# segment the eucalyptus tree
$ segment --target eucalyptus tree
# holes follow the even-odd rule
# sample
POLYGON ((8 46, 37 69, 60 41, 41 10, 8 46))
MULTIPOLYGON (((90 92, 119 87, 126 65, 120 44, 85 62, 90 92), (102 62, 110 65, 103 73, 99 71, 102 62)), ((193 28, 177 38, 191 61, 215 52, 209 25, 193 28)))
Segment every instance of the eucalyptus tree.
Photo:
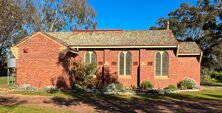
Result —
POLYGON ((81 29, 95 29, 97 25, 97 21, 95 20, 96 12, 93 7, 89 4, 87 0, 0 0, 0 61, 6 57, 6 53, 10 50, 8 48, 31 33, 39 31, 44 32, 65 31, 71 31, 81 29))
POLYGON ((153 26, 149 28, 152 29, 166 29, 168 20, 170 24, 170 28, 176 37, 181 41, 195 41, 204 52, 202 63, 202 68, 214 69, 221 65, 222 57, 222 50, 221 52, 222 46, 222 30, 221 32, 222 28, 221 18, 222 16, 219 15, 221 10, 216 7, 216 5, 209 0, 198 0, 196 5, 195 6, 188 3, 182 3, 179 8, 174 11, 173 11, 168 14, 168 18, 164 17, 158 19, 156 22, 158 26, 153 26))
POLYGON ((7 48, 8 48, 14 43, 15 39, 19 36, 24 32, 27 31, 23 29, 25 22, 24 18, 25 14, 24 10, 19 7, 19 6, 21 3, 21 2, 13 0, 0 0, 0 57, 5 57, 6 51, 7 53, 7 48))
POLYGON ((31 16, 29 21, 31 21, 28 25, 28 27, 31 32, 36 31, 51 31, 49 32, 58 31, 71 31, 79 29, 95 29, 97 24, 96 19, 95 21, 96 12, 93 7, 89 4, 87 0, 27 0, 23 2, 24 6, 23 7, 30 11, 31 16))

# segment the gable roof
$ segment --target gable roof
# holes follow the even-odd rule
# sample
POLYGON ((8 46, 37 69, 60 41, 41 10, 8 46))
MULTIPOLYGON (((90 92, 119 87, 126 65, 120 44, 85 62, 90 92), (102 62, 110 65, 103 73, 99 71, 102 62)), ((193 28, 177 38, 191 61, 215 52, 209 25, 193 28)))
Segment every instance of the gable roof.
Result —
POLYGON ((64 46, 68 46, 66 43, 61 40, 48 35, 46 33, 42 32, 36 32, 32 33, 32 34, 27 36, 23 39, 21 40, 12 47, 20 45, 28 40, 36 35, 40 34, 44 36, 44 37, 48 37, 47 38, 56 42, 64 46))
POLYGON ((201 50, 197 44, 195 43, 197 42, 179 42, 179 54, 194 53, 200 53, 201 51, 201 50))
POLYGON ((15 45, 16 46, 22 44, 22 43, 38 34, 41 34, 50 39, 64 46, 81 48, 93 48, 91 47, 100 48, 148 48, 178 48, 178 54, 181 55, 199 55, 201 54, 201 50, 195 42, 178 42, 171 31, 169 30, 129 30, 125 31, 121 30, 79 30, 81 31, 69 32, 37 32, 30 35, 25 38, 15 45))
POLYGON ((94 30, 87 32, 77 32, 79 31, 71 32, 47 32, 43 33, 46 34, 59 40, 60 40, 70 46, 176 46, 179 44, 178 43, 177 39, 173 36, 171 32, 167 30, 139 30, 115 31, 104 31, 98 30, 100 31, 92 31, 94 30))

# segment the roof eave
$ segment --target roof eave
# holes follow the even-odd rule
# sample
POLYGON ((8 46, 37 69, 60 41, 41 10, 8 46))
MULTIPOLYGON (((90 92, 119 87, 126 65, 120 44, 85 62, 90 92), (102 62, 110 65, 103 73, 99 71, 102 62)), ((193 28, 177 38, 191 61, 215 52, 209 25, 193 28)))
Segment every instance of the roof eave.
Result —
POLYGON ((145 45, 132 45, 134 46, 129 45, 125 46, 127 45, 112 45, 108 46, 110 45, 105 46, 103 45, 104 46, 97 45, 89 46, 91 45, 85 46, 79 46, 75 45, 77 46, 70 46, 71 48, 86 49, 92 48, 96 49, 94 48, 99 49, 108 49, 123 48, 177 48, 177 45, 167 45, 155 46, 151 45, 153 46, 145 45))

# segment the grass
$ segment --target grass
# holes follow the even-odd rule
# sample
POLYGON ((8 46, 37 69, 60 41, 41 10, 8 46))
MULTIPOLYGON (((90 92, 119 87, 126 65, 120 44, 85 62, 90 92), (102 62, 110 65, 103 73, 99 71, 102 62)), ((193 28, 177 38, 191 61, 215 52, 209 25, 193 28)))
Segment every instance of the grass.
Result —
POLYGON ((201 75, 201 80, 200 84, 203 86, 222 86, 222 83, 217 80, 218 79, 213 78, 209 75, 203 75, 202 77, 201 75))
POLYGON ((202 81, 200 84, 203 86, 222 86, 222 83, 221 82, 213 81, 202 81))
POLYGON ((0 89, 3 88, 9 88, 10 86, 14 86, 14 84, 9 84, 8 86, 7 81, 7 76, 0 76, 0 89))
POLYGON ((0 106, 0 113, 69 113, 69 111, 52 108, 41 107, 27 106, 17 105, 19 106, 15 106, 11 105, 13 106, 0 106))
POLYGON ((97 94, 79 93, 71 93, 61 92, 49 93, 41 91, 19 91, 9 92, 15 94, 30 95, 34 95, 49 96, 67 98, 91 98, 108 99, 123 99, 127 100, 136 99, 143 99, 141 100, 148 99, 171 99, 188 100, 197 100, 201 99, 206 100, 222 100, 222 90, 201 90, 203 91, 187 92, 177 93, 173 94, 157 95, 111 95, 97 94))
POLYGON ((7 84, 7 76, 0 76, 0 84, 2 85, 3 84, 7 84))
POLYGON ((7 83, 7 76, 0 76, 0 89, 3 88, 8 88, 9 86, 7 83))

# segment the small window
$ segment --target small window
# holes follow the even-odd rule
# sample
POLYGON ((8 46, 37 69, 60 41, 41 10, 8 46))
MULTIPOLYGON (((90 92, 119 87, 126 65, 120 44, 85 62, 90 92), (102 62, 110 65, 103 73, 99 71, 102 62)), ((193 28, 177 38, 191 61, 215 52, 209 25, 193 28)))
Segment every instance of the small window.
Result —
POLYGON ((131 74, 131 65, 132 65, 131 61, 132 63, 131 56, 130 52, 126 52, 128 51, 124 52, 120 52, 119 55, 119 75, 123 76, 127 76, 125 75, 130 76, 131 74))
POLYGON ((169 56, 167 52, 165 51, 158 51, 155 55, 155 76, 168 76, 169 72, 169 56))

